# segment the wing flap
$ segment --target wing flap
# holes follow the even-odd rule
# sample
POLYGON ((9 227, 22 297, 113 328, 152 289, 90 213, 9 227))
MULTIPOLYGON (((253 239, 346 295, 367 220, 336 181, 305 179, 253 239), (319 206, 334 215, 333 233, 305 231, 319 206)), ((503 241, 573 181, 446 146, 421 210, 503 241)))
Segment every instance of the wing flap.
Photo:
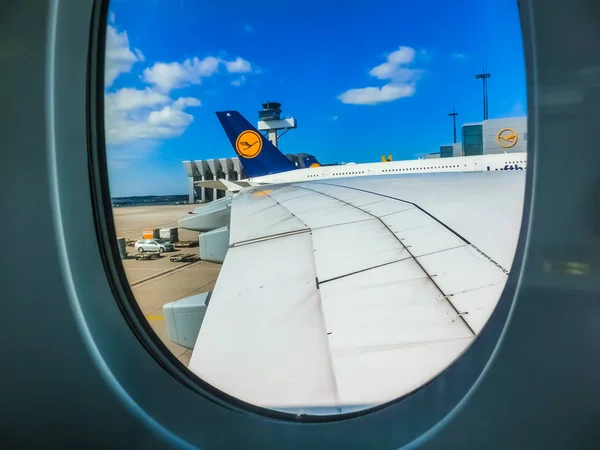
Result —
POLYGON ((336 379, 340 398, 345 399, 340 410, 347 412, 364 409, 368 406, 374 406, 391 400, 414 390, 422 385, 422 381, 432 379, 444 368, 453 362, 465 349, 473 341, 471 337, 461 339, 424 342, 414 346, 397 347, 385 348, 359 354, 338 356, 338 351, 333 351, 335 361, 336 379))
POLYGON ((413 256, 420 256, 467 245, 468 244, 438 222, 416 207, 411 207, 411 209, 383 217, 382 220, 397 237, 402 240, 403 244, 408 248, 413 256))
POLYGON ((468 315, 463 316, 465 320, 476 333, 479 334, 489 317, 495 307, 497 302, 504 288, 505 282, 497 282, 497 283, 487 286, 472 289, 454 294, 453 293, 451 298, 458 311, 467 311, 468 315))
POLYGON ((377 218, 371 218, 364 221, 316 229, 312 231, 314 253, 317 275, 320 283, 364 270, 410 257, 407 251, 401 244, 385 227, 377 218))
POLYGON ((409 203, 386 198, 377 194, 367 193, 351 189, 346 189, 335 186, 324 184, 313 183, 305 188, 315 192, 319 192, 331 196, 371 214, 378 217, 395 213, 409 209, 414 207, 409 203))
MULTIPOLYGON (((296 187, 291 186, 287 186, 278 189, 274 189, 270 196, 276 201, 280 203, 290 200, 299 199, 299 198, 312 196, 314 199, 318 194, 309 190, 305 189, 299 189, 296 187)), ((310 200, 308 197, 306 200, 310 200)))
POLYGON ((306 225, 268 195, 272 191, 268 189, 257 189, 237 194, 235 198, 231 213, 231 225, 230 244, 234 245, 254 240, 287 233, 308 230, 306 225))
POLYGON ((318 291, 316 286, 310 234, 297 234, 233 248, 229 250, 216 285, 188 367, 204 380, 229 394, 256 405, 275 407, 333 406, 338 403, 318 291), (256 263, 257 255, 261 255, 262 262, 256 263))
MULTIPOLYGON (((313 229, 329 226, 366 220, 373 217, 358 209, 348 205, 338 199, 316 193, 314 195, 282 201, 279 203, 309 227, 313 229)), ((300 191, 306 191, 305 189, 299 188, 294 188, 300 191)))
POLYGON ((471 326, 475 333, 479 333, 495 307, 507 279, 508 274, 471 246, 462 247, 417 258, 420 264, 431 274, 437 284, 447 297, 455 306, 459 312, 464 314, 463 319, 471 326), (458 299, 463 299, 462 303, 456 304, 458 299), (467 296, 463 294, 473 292, 467 296))
POLYGON ((519 234, 523 207, 525 171, 505 171, 500 172, 445 173, 380 177, 350 178, 329 181, 327 186, 334 188, 346 188, 349 192, 362 193, 368 192, 374 195, 382 195, 389 199, 396 198, 412 202, 427 211, 491 256, 507 269, 511 266, 519 234))
POLYGON ((402 261, 329 282, 320 285, 325 322, 327 328, 336 379, 338 383, 340 405, 376 404, 406 393, 407 389, 418 386, 426 382, 446 367, 448 363, 457 358, 471 341, 473 334, 442 295, 432 281, 413 258, 402 261), (373 364, 383 367, 389 351, 394 351, 397 361, 379 372, 371 372, 367 382, 359 382, 356 372, 358 366, 373 364), (441 346, 447 351, 441 359, 437 353, 430 352, 433 343, 452 341, 451 346, 441 346), (428 367, 426 371, 411 369, 413 363, 420 367, 428 367), (347 359, 353 360, 353 364, 348 364, 347 359), (373 385, 380 386, 374 392, 373 385))

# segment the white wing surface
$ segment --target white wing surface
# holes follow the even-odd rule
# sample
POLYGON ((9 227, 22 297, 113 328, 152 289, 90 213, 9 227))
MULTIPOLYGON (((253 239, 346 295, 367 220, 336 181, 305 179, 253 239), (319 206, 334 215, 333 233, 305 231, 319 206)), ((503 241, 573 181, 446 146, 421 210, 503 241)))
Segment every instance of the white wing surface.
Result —
POLYGON ((370 178, 366 177, 246 188, 232 198, 230 247, 216 285, 189 366, 197 375, 222 391, 256 405, 294 412, 324 413, 343 412, 366 408, 405 395, 433 378, 465 351, 489 318, 504 287, 516 247, 522 212, 524 185, 524 173, 477 172, 370 178))

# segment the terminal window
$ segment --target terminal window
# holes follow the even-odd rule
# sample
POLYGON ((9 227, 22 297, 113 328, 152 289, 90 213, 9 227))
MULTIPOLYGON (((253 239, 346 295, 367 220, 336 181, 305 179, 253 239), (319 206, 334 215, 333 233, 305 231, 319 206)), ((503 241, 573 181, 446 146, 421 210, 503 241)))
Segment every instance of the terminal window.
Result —
POLYGON ((482 125, 468 125, 462 127, 462 135, 464 156, 483 155, 483 140, 482 125))
POLYGON ((453 146, 441 146, 440 149, 440 156, 441 158, 452 157, 453 155, 453 146))

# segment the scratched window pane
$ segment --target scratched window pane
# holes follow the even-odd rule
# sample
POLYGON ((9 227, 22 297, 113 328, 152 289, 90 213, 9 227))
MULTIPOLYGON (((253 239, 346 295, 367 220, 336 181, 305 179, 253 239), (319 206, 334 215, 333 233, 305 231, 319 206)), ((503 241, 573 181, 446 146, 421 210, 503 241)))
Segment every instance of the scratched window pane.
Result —
POLYGON ((495 311, 513 262, 523 203, 527 143, 526 91, 518 9, 512 2, 428 2, 376 0, 362 3, 305 1, 272 5, 234 0, 227 2, 113 0, 107 20, 104 103, 106 147, 114 221, 125 275, 147 324, 182 365, 219 390, 251 404, 293 413, 332 414, 361 410, 411 394, 424 386, 435 391, 438 378, 448 366, 469 355, 469 349, 495 311))

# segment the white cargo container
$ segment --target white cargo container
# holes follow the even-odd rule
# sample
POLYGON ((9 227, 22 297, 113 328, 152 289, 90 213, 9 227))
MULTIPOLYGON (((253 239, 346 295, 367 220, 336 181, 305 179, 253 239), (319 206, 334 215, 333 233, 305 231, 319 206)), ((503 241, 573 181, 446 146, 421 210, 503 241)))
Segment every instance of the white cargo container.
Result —
POLYGON ((178 241, 178 230, 177 226, 172 228, 161 228, 159 231, 159 238, 162 239, 169 241, 173 243, 178 241))

